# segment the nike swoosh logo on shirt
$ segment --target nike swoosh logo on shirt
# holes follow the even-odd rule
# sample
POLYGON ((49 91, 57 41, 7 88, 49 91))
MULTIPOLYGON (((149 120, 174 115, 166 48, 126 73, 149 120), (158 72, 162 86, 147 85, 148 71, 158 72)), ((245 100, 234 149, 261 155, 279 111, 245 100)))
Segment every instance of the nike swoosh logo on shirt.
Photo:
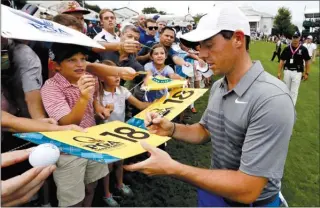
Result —
POLYGON ((235 101, 235 103, 240 104, 247 104, 249 102, 246 102, 238 101, 239 98, 238 97, 235 101))

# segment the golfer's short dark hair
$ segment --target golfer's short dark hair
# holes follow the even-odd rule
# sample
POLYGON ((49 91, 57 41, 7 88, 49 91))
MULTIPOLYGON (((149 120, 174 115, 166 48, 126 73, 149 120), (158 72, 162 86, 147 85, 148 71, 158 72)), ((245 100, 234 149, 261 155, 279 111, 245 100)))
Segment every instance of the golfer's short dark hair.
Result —
POLYGON ((84 30, 83 29, 83 26, 81 22, 75 17, 69 14, 61 14, 54 16, 53 21, 62 25, 69 27, 71 26, 76 28, 80 31, 84 30))
MULTIPOLYGON (((234 33, 235 32, 227 30, 223 30, 218 34, 221 34, 224 38, 225 39, 230 40, 232 37, 234 33)), ((248 51, 249 49, 250 40, 250 36, 245 35, 246 50, 248 51)))

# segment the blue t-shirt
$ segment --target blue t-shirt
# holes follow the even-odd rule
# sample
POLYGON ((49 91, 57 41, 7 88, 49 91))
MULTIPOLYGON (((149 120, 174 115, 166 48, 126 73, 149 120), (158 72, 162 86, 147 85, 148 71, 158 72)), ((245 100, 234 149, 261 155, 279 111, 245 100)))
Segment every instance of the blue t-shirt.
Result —
POLYGON ((141 37, 141 35, 139 41, 140 43, 145 45, 146 43, 152 41, 150 42, 155 42, 155 40, 154 36, 151 36, 145 33, 144 36, 141 37))

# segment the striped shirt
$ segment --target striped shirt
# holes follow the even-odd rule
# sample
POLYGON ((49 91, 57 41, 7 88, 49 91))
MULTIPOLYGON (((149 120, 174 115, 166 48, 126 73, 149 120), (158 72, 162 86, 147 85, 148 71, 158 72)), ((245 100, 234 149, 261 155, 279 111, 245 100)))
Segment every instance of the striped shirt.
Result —
MULTIPOLYGON (((69 114, 80 98, 81 93, 79 88, 75 85, 71 84, 68 80, 59 73, 56 73, 53 77, 47 80, 41 90, 41 94, 44 107, 49 117, 54 119, 58 121, 63 117, 69 114)), ((83 117, 79 126, 83 128, 87 128, 96 125, 94 114, 94 110, 93 106, 94 96, 95 92, 92 92, 92 95, 89 101, 83 117)))
POLYGON ((289 142, 295 120, 295 113, 294 106, 286 85, 275 77, 265 72, 260 62, 255 62, 246 74, 241 79, 234 89, 228 90, 227 82, 224 78, 214 83, 211 89, 209 101, 207 108, 200 122, 211 134, 212 151, 211 168, 218 169, 239 170, 247 174, 262 177, 268 178, 268 181, 257 201, 265 199, 273 196, 279 192, 281 187, 281 179, 283 175, 284 166, 288 150, 289 142))

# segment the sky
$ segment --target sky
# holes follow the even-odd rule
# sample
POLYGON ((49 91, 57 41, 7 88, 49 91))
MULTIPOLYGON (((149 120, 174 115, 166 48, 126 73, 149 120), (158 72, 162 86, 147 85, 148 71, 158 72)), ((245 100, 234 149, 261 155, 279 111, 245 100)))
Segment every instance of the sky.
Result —
MULTIPOLYGON (((206 13, 212 8, 215 3, 219 3, 219 1, 86 1, 86 3, 91 4, 96 4, 100 6, 100 8, 111 8, 111 9, 124 7, 128 7, 140 13, 143 8, 148 7, 154 7, 158 10, 160 10, 178 15, 186 15, 188 12, 188 6, 190 7, 190 11, 191 15, 195 15, 198 13, 206 13)), ((308 9, 319 8, 319 1, 229 1, 239 6, 248 5, 252 6, 255 10, 267 13, 271 15, 276 16, 278 8, 284 6, 290 9, 292 14, 292 23, 298 26, 301 31, 302 29, 302 23, 304 19, 304 8, 308 9)))

